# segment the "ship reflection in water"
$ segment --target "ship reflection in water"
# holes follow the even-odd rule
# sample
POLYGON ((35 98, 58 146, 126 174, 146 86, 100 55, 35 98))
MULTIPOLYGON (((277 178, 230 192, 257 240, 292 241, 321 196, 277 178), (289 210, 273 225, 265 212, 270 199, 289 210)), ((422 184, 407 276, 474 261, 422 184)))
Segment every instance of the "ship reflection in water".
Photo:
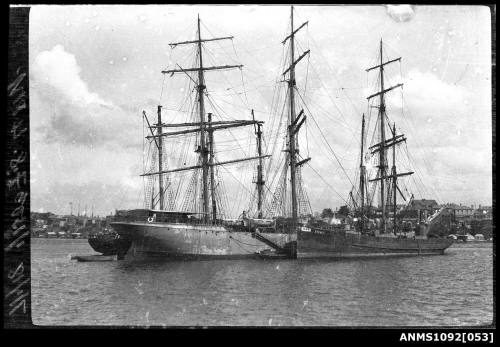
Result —
POLYGON ((455 326, 491 324, 493 317, 492 243, 453 245, 443 256, 407 257, 329 261, 311 260, 233 260, 118 262, 81 263, 69 260, 68 254, 87 254, 92 251, 86 240, 32 239, 32 313, 34 325, 147 325, 157 326, 200 325, 216 326, 225 325, 294 326, 307 325, 342 326, 413 326, 420 325, 455 326))

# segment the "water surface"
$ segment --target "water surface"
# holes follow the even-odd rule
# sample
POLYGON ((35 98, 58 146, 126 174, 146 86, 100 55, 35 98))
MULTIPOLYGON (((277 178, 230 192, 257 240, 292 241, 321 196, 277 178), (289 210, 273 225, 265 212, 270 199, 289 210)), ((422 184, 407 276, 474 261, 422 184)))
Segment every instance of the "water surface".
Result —
POLYGON ((342 326, 452 326, 491 324, 493 317, 493 284, 492 243, 454 245, 441 256, 402 257, 381 259, 320 260, 221 260, 133 262, 77 262, 70 259, 70 255, 96 254, 85 240, 55 239, 32 239, 32 314, 34 325, 152 325, 161 326, 184 325, 218 326, 223 325, 342 326))

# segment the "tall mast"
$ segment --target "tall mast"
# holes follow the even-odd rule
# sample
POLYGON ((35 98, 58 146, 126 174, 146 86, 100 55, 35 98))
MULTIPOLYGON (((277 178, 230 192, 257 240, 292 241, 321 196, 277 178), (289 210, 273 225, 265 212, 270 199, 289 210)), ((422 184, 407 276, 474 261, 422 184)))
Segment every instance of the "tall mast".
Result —
POLYGON ((209 150, 210 158, 209 156, 210 174, 210 185, 212 209, 212 222, 215 223, 217 218, 217 210, 215 194, 215 185, 214 172, 215 168, 214 163, 214 142, 213 138, 212 119, 212 113, 208 113, 208 126, 209 146, 209 150))
MULTIPOLYGON (((395 235, 397 230, 396 225, 396 214, 397 210, 396 206, 397 194, 396 196, 397 190, 397 176, 396 169, 395 154, 395 150, 396 146, 394 144, 393 149, 393 167, 392 165, 393 191, 393 232, 395 235)), ((397 142, 396 141, 396 129, 395 124, 394 122, 393 129, 393 143, 397 142)))
MULTIPOLYGON (((157 111, 158 133, 158 164, 159 172, 163 172, 163 162, 162 139, 162 129, 161 110, 162 106, 158 105, 157 111)), ((160 210, 164 210, 164 205, 163 182, 163 174, 160 174, 158 179, 159 183, 159 194, 160 210)))
POLYGON ((206 149, 205 134, 205 120, 204 97, 203 93, 205 88, 204 77, 201 34, 200 25, 200 18, 198 14, 198 20, 197 24, 198 30, 198 53, 199 59, 198 82, 197 90, 198 89, 199 110, 200 124, 200 155, 202 159, 202 178, 203 210, 204 218, 205 220, 209 217, 208 205, 209 207, 208 196, 208 153, 206 149))
POLYGON ((379 151, 379 177, 369 182, 380 180, 380 203, 382 210, 382 228, 383 232, 386 232, 387 228, 386 218, 385 183, 388 178, 386 170, 387 166, 386 161, 386 147, 397 144, 395 140, 391 145, 385 139, 385 107, 384 94, 404 84, 400 83, 394 86, 384 89, 384 65, 396 62, 401 60, 402 57, 383 62, 382 39, 380 39, 380 65, 378 65, 365 70, 368 71, 379 68, 380 70, 380 91, 367 97, 368 100, 376 96, 380 96, 379 116, 380 118, 380 143, 369 148, 373 148, 377 147, 374 151, 379 151))
MULTIPOLYGON (((198 96, 198 101, 199 122, 189 123, 167 124, 158 124, 157 127, 164 128, 179 127, 188 128, 180 131, 170 131, 162 132, 158 131, 156 135, 152 132, 152 127, 148 125, 152 134, 146 138, 160 139, 166 137, 196 132, 200 132, 200 142, 199 146, 196 150, 200 157, 201 161, 198 165, 167 170, 158 169, 158 172, 150 172, 142 174, 141 176, 159 175, 167 173, 191 170, 202 169, 202 190, 203 210, 204 220, 216 219, 215 184, 213 166, 224 165, 249 160, 259 159, 255 157, 231 160, 223 162, 215 162, 213 150, 213 132, 212 131, 264 123, 260 121, 254 121, 241 120, 212 122, 211 114, 209 114, 209 122, 205 121, 204 91, 206 88, 204 76, 204 71, 226 70, 227 69, 240 68, 244 65, 235 65, 203 66, 203 58, 202 43, 205 42, 233 39, 233 36, 202 39, 201 34, 201 22, 198 14, 197 25, 197 39, 193 40, 172 43, 168 44, 173 48, 181 45, 196 44, 198 57, 198 66, 193 67, 183 68, 178 64, 176 69, 161 70, 163 74, 169 74, 172 76, 176 73, 181 73, 185 74, 195 83, 198 96), (197 72, 197 81, 190 76, 189 72, 197 72), (211 189, 212 201, 212 211, 210 211, 209 194, 211 189), (210 174, 209 178, 209 169, 211 169, 210 174)), ((266 155, 261 158, 270 157, 266 155)))
POLYGON ((289 142, 287 151, 288 151, 289 156, 291 192, 292 222, 292 227, 295 232, 298 214, 297 205, 296 168, 310 159, 300 162, 302 163, 297 163, 297 142, 295 136, 307 117, 303 116, 303 110, 297 117, 295 109, 295 87, 296 83, 295 78, 295 65, 305 56, 309 54, 309 50, 305 52, 296 60, 294 59, 295 44, 294 38, 296 33, 308 23, 307 21, 294 30, 293 6, 291 6, 291 33, 282 41, 283 45, 290 38, 290 65, 283 74, 289 73, 288 87, 290 98, 290 102, 289 106, 290 114, 288 130, 288 138, 289 142))
POLYGON ((365 116, 363 113, 362 120, 361 142, 360 161, 360 181, 361 203, 361 221, 360 225, 361 229, 361 232, 363 232, 364 226, 364 202, 365 198, 364 194, 365 190, 365 169, 363 156, 364 144, 365 121, 365 116))
MULTIPOLYGON (((296 144, 295 135, 293 130, 290 126, 289 133, 289 143, 290 165, 291 192, 293 229, 295 230, 297 219, 297 201, 296 178, 296 144)), ((296 116, 295 111, 294 90, 296 82, 295 79, 294 50, 294 31, 293 10, 293 6, 291 6, 291 19, 290 54, 291 61, 289 86, 290 100, 290 124, 294 124, 296 116)))
MULTIPOLYGON (((371 146, 372 154, 379 152, 379 166, 378 177, 369 181, 371 182, 380 180, 381 184, 380 190, 380 194, 382 213, 382 230, 385 234, 387 228, 386 217, 386 209, 385 184, 388 179, 392 179, 393 186, 394 224, 396 221, 396 192, 398 191, 402 194, 396 184, 397 177, 410 175, 414 172, 401 173, 397 174, 395 170, 395 145, 406 140, 403 134, 396 136, 394 125, 393 137, 386 141, 385 134, 385 121, 386 111, 385 107, 384 94, 396 88, 404 86, 400 83, 384 90, 384 65, 386 65, 401 60, 401 57, 384 62, 383 59, 383 53, 382 38, 380 41, 380 64, 376 66, 366 69, 367 72, 378 68, 380 69, 380 91, 367 97, 368 100, 377 96, 381 97, 380 98, 379 114, 380 120, 380 143, 371 146), (388 176, 386 172, 387 167, 386 158, 386 148, 390 147, 393 146, 393 172, 388 176)), ((394 225, 394 232, 396 230, 394 225)))
MULTIPOLYGON (((381 141, 382 145, 379 154, 379 171, 381 179, 380 182, 380 194, 382 214, 382 229, 385 234, 386 230, 386 215, 385 192, 385 178, 386 174, 385 151, 386 151, 384 146, 385 142, 385 110, 384 93, 381 93, 380 95, 379 118, 380 116, 380 133, 381 141)), ((382 38, 380 41, 380 80, 381 92, 384 90, 383 58, 382 38)))
MULTIPOLYGON (((263 176, 262 153, 262 146, 261 139, 262 135, 261 124, 257 122, 256 136, 257 134, 257 150, 259 159, 257 169, 257 182, 256 180, 257 188, 257 206, 258 218, 262 218, 263 215, 262 210, 263 187, 264 183, 263 176)), ((252 108, 252 119, 255 119, 254 115, 254 111, 252 108)))

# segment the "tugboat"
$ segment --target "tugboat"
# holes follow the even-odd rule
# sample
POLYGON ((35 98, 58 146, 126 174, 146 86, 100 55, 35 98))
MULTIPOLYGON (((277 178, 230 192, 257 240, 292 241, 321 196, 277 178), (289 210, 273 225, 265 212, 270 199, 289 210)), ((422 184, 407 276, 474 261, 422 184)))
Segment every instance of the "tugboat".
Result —
POLYGON ((100 232, 89 234, 88 241, 90 246, 97 252, 102 253, 103 256, 112 256, 116 255, 119 260, 124 259, 124 257, 131 245, 131 241, 124 238, 114 231, 107 229, 103 229, 105 230, 100 232))

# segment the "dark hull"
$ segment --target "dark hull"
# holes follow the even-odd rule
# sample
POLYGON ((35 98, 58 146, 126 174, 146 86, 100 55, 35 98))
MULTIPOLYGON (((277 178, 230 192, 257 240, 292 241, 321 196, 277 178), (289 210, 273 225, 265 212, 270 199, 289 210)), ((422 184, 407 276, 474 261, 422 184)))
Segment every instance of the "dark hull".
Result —
POLYGON ((297 258, 346 258, 369 257, 406 256, 429 255, 435 255, 444 254, 445 249, 452 245, 453 241, 441 238, 402 238, 387 236, 376 236, 358 233, 341 231, 321 230, 313 230, 306 232, 302 230, 298 232, 297 241, 297 258))
MULTIPOLYGON (((269 245, 255 238, 252 232, 233 231, 223 226, 164 223, 130 222, 115 222, 110 225, 122 238, 131 240, 131 246, 125 257, 132 259, 151 258, 171 258, 194 259, 233 259, 256 258, 260 252, 270 249, 269 245)), ((266 237, 282 247, 295 240, 295 235, 278 233, 261 233, 266 237)))
POLYGON ((127 252, 131 245, 131 241, 122 237, 117 237, 118 235, 114 233, 108 233, 104 234, 100 234, 92 235, 88 238, 88 243, 96 252, 100 253, 104 256, 118 255, 119 258, 123 258, 127 252))
POLYGON ((88 256, 75 256, 71 257, 72 260, 76 260, 80 262, 95 262, 110 261, 114 261, 118 259, 116 255, 90 255, 88 256))

